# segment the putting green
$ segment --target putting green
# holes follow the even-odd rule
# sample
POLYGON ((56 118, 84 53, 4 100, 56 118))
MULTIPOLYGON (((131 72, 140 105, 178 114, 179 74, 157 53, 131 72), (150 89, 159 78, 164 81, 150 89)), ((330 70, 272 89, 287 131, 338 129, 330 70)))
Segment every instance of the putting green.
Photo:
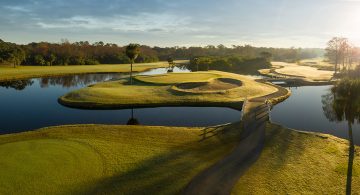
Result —
POLYGON ((36 140, 19 141, 0 145, 0 165, 1 169, 0 180, 0 194, 19 193, 24 194, 36 192, 41 194, 44 193, 55 193, 62 189, 71 189, 75 191, 85 183, 89 183, 103 174, 101 158, 89 145, 85 145, 75 141, 60 139, 34 139, 36 140))

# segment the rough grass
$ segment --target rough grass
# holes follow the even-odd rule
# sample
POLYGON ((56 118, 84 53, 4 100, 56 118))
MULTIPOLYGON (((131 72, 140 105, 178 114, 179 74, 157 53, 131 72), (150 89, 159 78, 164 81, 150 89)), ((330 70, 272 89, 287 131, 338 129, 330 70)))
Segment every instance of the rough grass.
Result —
MULTIPOLYGON (((268 125, 267 129, 265 146, 260 157, 256 163, 242 176, 233 190, 233 194, 345 194, 348 153, 348 142, 344 140, 328 135, 298 132, 275 125, 268 125)), ((360 193, 360 148, 356 147, 356 154, 354 159, 352 189, 354 194, 360 193)))
POLYGON ((84 125, 51 127, 29 132, 0 136, 0 194, 87 194, 91 193, 112 194, 176 194, 199 172, 217 161, 230 152, 238 140, 241 131, 235 125, 231 126, 206 129, 207 134, 202 135, 205 129, 195 128, 154 127, 136 126, 92 125, 84 125))
POLYGON ((208 105, 213 103, 220 104, 225 106, 229 103, 238 103, 243 101, 246 97, 249 98, 261 96, 273 93, 277 91, 275 87, 265 84, 256 82, 252 78, 235 74, 217 71, 213 71, 209 72, 185 73, 170 74, 147 77, 139 77, 142 79, 146 78, 146 82, 135 81, 134 85, 129 85, 128 80, 124 80, 100 83, 86 88, 71 92, 60 98, 60 102, 66 105, 78 107, 93 108, 111 108, 135 106, 170 105, 178 105, 191 104, 193 105, 204 104, 208 105), (242 86, 230 90, 225 93, 204 94, 200 93, 184 93, 170 89, 174 86, 171 84, 165 84, 165 82, 170 83, 197 81, 198 82, 203 82, 216 77, 232 78, 242 81, 242 86), (158 81, 163 81, 161 86, 158 81))
MULTIPOLYGON (((48 76, 52 76, 72 74, 93 73, 102 73, 125 72, 130 72, 130 64, 118 64, 116 65, 96 65, 62 66, 20 66, 15 68, 8 66, 0 66, 0 80, 10 80, 31 78, 48 76)), ((133 65, 133 71, 139 72, 154 68, 168 67, 168 62, 159 62, 155 63, 141 63, 133 65)), ((187 61, 175 61, 178 63, 183 63, 187 61)))

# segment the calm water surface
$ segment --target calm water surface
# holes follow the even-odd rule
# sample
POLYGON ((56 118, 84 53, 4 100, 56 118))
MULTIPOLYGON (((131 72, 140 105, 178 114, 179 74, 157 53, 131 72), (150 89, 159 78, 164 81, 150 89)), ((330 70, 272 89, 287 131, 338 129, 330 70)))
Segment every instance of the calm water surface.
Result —
MULTIPOLYGON (((126 77, 128 74, 84 74, 82 75, 77 75, 58 77, 29 79, 13 82, 0 83, 0 134, 12 133, 35 129, 48 126, 70 124, 126 124, 131 116, 131 109, 115 110, 85 110, 68 108, 58 104, 57 98, 73 90, 85 87, 91 84, 104 81, 126 77)), ((227 108, 205 107, 162 107, 160 108, 152 108, 134 109, 134 116, 142 125, 188 126, 207 126, 239 121, 242 112, 227 108)), ((139 73, 144 75, 157 74, 165 73, 167 69, 161 68, 141 73, 139 73)), ((174 72, 190 72, 184 69, 175 68, 174 72)))
MULTIPOLYGON (((341 122, 332 122, 328 119, 326 117, 323 111, 322 96, 328 94, 330 89, 333 86, 303 86, 305 87, 291 88, 292 94, 290 98, 274 107, 271 113, 271 118, 273 122, 283 125, 290 128, 307 131, 317 132, 335 135, 335 136, 343 138, 348 139, 347 121, 341 122)), ((354 140, 357 145, 360 145, 360 126, 358 123, 353 126, 353 132, 354 140)))
MULTIPOLYGON (((70 124, 126 124, 131 117, 131 109, 115 110, 85 110, 69 108, 58 104, 57 98, 73 90, 85 87, 91 84, 104 81, 123 78, 128 76, 128 74, 115 74, 88 74, 57 77, 31 79, 12 82, 0 83, 0 134, 20 132, 48 126, 70 124)), ((274 107, 271 113, 271 118, 273 122, 283 125, 287 127, 301 130, 331 134, 346 139, 348 138, 347 122, 333 122, 326 118, 322 108, 322 96, 328 93, 331 86, 307 86, 305 87, 291 88, 292 92, 292 96, 282 103, 274 107)), ((242 112, 227 108, 207 107, 161 107, 159 108, 144 108, 134 109, 134 116, 141 124, 146 125, 185 126, 207 126, 239 121, 242 112)), ((356 145, 360 145, 360 125, 355 123, 353 132, 356 145)), ((138 74, 146 75, 159 74, 165 73, 168 70, 164 68, 160 68, 138 74)), ((185 69, 175 68, 174 72, 190 72, 185 69)))

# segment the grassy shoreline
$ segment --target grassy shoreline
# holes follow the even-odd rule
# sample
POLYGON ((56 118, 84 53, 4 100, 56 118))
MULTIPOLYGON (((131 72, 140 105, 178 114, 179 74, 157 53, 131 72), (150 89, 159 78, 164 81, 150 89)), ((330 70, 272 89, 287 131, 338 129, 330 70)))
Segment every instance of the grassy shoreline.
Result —
POLYGON ((235 74, 217 71, 211 71, 207 72, 181 73, 175 73, 151 76, 136 76, 134 85, 129 85, 127 79, 96 84, 82 89, 71 92, 59 98, 59 102, 64 105, 72 107, 94 109, 107 109, 137 107, 170 106, 220 106, 229 107, 237 109, 241 109, 242 103, 246 98, 250 98, 262 96, 274 93, 279 89, 269 84, 257 82, 252 78, 235 74), (230 89, 222 90, 221 85, 212 81, 219 78, 230 78, 238 81, 242 84, 230 89), (183 80, 187 81, 183 83, 191 82, 192 88, 186 90, 177 90, 173 86, 179 84, 183 80), (205 90, 201 90, 201 86, 206 86, 205 90), (199 89, 197 85, 201 85, 199 89), (212 88, 216 85, 216 89, 212 88), (158 81, 161 77, 161 82, 158 81))
POLYGON ((49 127, 33 131, 15 134, 0 135, 0 166, 0 194, 13 194, 36 193, 53 194, 73 193, 82 194, 96 193, 117 194, 121 192, 126 194, 143 193, 179 194, 182 189, 196 174, 217 161, 230 152, 237 142, 241 131, 233 125, 214 128, 198 128, 142 126, 102 125, 69 125, 65 126, 49 127))
MULTIPOLYGON (((144 193, 169 194, 180 194, 182 190, 194 176, 223 158, 239 143, 242 129, 241 122, 225 126, 202 128, 108 125, 69 125, 43 128, 38 130, 13 134, 0 135, 0 190, 0 194, 31 194, 35 192, 46 194, 86 194, 97 193, 116 194, 120 192, 126 194, 144 193)), ((274 124, 268 124, 266 130, 266 142, 259 160, 242 176, 233 190, 232 194, 276 194, 295 193, 337 194, 345 192, 347 161, 347 141, 330 135, 297 131, 274 124)), ((217 71, 217 75, 239 79, 242 83, 242 87, 231 89, 229 93, 199 94, 187 94, 171 91, 171 86, 179 83, 179 79, 171 77, 154 81, 149 77, 138 77, 138 88, 132 91, 126 80, 107 82, 93 85, 82 90, 95 89, 91 94, 98 95, 101 101, 83 104, 76 102, 67 102, 67 106, 81 107, 91 109, 115 109, 119 105, 123 107, 185 106, 222 106, 240 109, 245 97, 274 96, 274 103, 288 97, 289 93, 280 97, 275 97, 280 90, 271 84, 259 83, 242 76, 217 71), (104 94, 113 95, 115 90, 122 96, 127 93, 133 100, 125 98, 118 100, 119 96, 111 97, 109 102, 100 102, 105 98, 104 94), (146 94, 155 94, 162 98, 151 102, 155 97, 146 94), (103 92, 96 89, 98 87, 112 90, 103 92), (134 101, 134 93, 139 92, 138 96, 134 101), (178 101, 173 101, 174 97, 179 97, 178 101), (119 101, 113 104, 113 100, 119 101)), ((353 192, 360 192, 360 148, 356 145, 353 180, 353 192)), ((203 74, 203 78, 195 77, 197 82, 208 83, 217 78, 203 74)), ((194 81, 190 77, 188 81, 194 81)))
MULTIPOLYGON (((67 75, 78 74, 101 73, 125 73, 130 72, 130 64, 118 64, 110 65, 104 64, 102 65, 97 65, 59 66, 20 66, 15 68, 8 66, 0 66, 0 81, 7 81, 23 79, 27 79, 41 77, 62 76, 67 75)), ((133 65, 133 72, 140 72, 156 68, 168 67, 168 62, 157 62, 155 63, 138 63, 133 65)), ((185 61, 174 61, 177 63, 187 63, 186 59, 185 61)))

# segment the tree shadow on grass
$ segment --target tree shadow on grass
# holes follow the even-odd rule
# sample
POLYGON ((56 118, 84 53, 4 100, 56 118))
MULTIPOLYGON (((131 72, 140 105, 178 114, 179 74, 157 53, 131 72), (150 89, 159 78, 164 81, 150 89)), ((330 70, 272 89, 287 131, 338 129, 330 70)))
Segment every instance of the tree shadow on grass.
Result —
MULTIPOLYGON (((206 140, 190 142, 186 144, 172 148, 169 151, 153 157, 144 161, 134 169, 122 174, 117 174, 97 182, 92 189, 90 189, 84 194, 170 194, 179 193, 196 174, 218 161, 229 152, 235 146, 241 131, 232 125, 217 129, 217 134, 206 140)), ((203 136, 199 135, 199 140, 201 140, 203 136)))

